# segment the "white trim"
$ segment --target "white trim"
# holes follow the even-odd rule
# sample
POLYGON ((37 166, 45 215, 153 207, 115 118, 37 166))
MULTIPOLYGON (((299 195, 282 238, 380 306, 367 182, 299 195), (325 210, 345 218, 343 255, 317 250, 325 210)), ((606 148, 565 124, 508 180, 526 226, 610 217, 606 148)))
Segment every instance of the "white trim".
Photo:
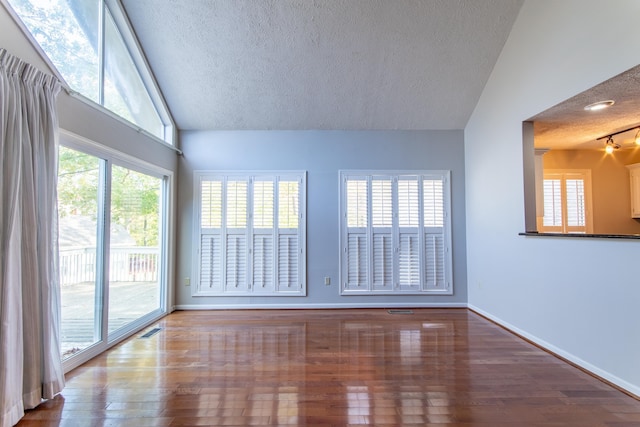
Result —
POLYGON ((467 303, 418 303, 414 302, 408 303, 400 303, 387 302, 383 303, 337 303, 295 304, 223 304, 204 304, 200 305, 192 304, 184 304, 176 305, 174 309, 187 311, 196 310, 220 310, 243 309, 306 309, 347 309, 370 308, 382 308, 386 309, 401 308, 467 308, 467 303))
POLYGON ((307 172, 303 170, 195 170, 193 174, 193 205, 194 219, 192 227, 193 238, 192 247, 193 252, 191 296, 196 297, 223 296, 255 297, 260 296, 273 297, 271 296, 298 297, 307 295, 307 281, 306 274, 307 250, 306 246, 307 172), (273 240, 273 290, 257 293, 253 284, 252 255, 254 247, 253 236, 257 235, 253 227, 253 214, 251 210, 254 202, 252 191, 255 178, 268 178, 274 185, 273 215, 274 220, 272 232, 273 240), (201 285, 202 262, 201 253, 203 236, 212 234, 203 232, 201 227, 202 197, 202 181, 220 181, 222 188, 221 214, 222 222, 218 233, 213 233, 221 237, 220 281, 216 289, 205 290, 201 285), (244 233, 238 234, 228 227, 225 220, 227 183, 230 178, 247 182, 246 224, 244 233), (245 254, 241 257, 246 263, 246 279, 241 288, 230 292, 225 281, 227 264, 226 252, 227 236, 234 235, 246 236, 245 254), (281 179, 285 181, 294 180, 298 182, 298 207, 299 221, 295 234, 280 228, 277 222, 279 205, 278 196, 280 191, 277 187, 281 179), (278 257, 280 245, 278 241, 281 236, 296 236, 297 248, 297 281, 294 292, 282 290, 279 282, 278 257))
MULTIPOLYGON (((453 268, 451 220, 451 172, 447 170, 339 170, 339 230, 340 236, 339 277, 340 295, 453 295, 453 268), (374 194, 372 185, 378 178, 391 182, 390 200, 393 220, 391 226, 378 227, 373 222, 373 212, 374 194), (427 226, 425 219, 425 181, 436 180, 442 182, 442 216, 443 224, 439 226, 427 226), (366 181, 365 209, 358 211, 358 215, 366 214, 366 223, 348 226, 350 206, 348 184, 354 181, 366 181), (415 182, 417 224, 401 224, 401 182, 415 182), (385 270, 393 272, 389 275, 385 275, 384 283, 376 281, 374 256, 376 256, 376 235, 391 239, 391 255, 384 255, 385 264, 391 264, 385 270), (409 271, 410 279, 403 281, 401 267, 404 258, 412 266, 409 271), (428 236, 434 236, 433 247, 427 248, 428 236), (443 266, 442 279, 438 280, 440 269, 435 266, 443 266), (428 258, 428 253, 431 248, 436 259, 428 258), (430 272, 434 274, 432 283, 427 279, 430 272), (427 262, 433 262, 433 268, 428 268, 427 262), (414 264, 418 264, 416 273, 414 264), (408 243, 404 246, 403 241, 408 243), (436 233, 431 231, 437 229, 436 233)), ((355 204, 360 206, 360 200, 355 204)))
POLYGON ((125 119, 80 93, 65 86, 64 91, 73 98, 78 100, 88 106, 116 120, 122 124, 149 138, 167 148, 171 149, 181 155, 184 153, 177 146, 173 145, 153 134, 145 130, 131 122, 125 119))
POLYGON ((615 385, 640 398, 640 387, 626 381, 600 368, 599 368, 564 350, 503 320, 471 304, 467 304, 469 309, 487 318, 510 331, 534 343, 550 353, 558 356, 615 385))
POLYGON ((69 141, 65 141, 65 145, 71 148, 77 147, 81 147, 81 150, 89 154, 102 158, 107 158, 110 160, 117 160, 119 164, 124 161, 127 164, 138 168, 143 167, 147 172, 151 171, 159 175, 166 175, 173 178, 173 172, 169 170, 134 156, 122 152, 118 150, 95 141, 62 128, 59 128, 59 135, 72 139, 69 141))

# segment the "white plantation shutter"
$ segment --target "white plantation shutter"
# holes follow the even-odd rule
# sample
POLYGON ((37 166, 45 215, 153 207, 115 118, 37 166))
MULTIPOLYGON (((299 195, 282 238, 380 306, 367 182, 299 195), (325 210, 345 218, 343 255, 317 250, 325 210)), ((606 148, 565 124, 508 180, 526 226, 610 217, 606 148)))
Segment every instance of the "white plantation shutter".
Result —
POLYGON ((590 170, 545 170, 543 182, 543 221, 539 231, 544 232, 571 233, 587 233, 592 231, 592 221, 590 213, 591 175, 590 170))
POLYGON ((341 247, 341 294, 347 294, 428 293, 451 294, 451 240, 449 212, 449 171, 426 171, 415 173, 386 173, 359 171, 342 171, 340 175, 341 247))
POLYGON ((393 219, 393 182, 392 177, 382 176, 377 177, 373 177, 371 181, 371 213, 372 237, 373 243, 372 248, 373 252, 372 285, 373 289, 389 290, 393 290, 393 239, 392 235, 393 219))
POLYGON ((222 263, 222 236, 221 232, 222 226, 222 180, 203 180, 200 184, 200 227, 203 231, 200 237, 200 273, 199 281, 202 287, 212 291, 221 291, 223 286, 222 263))
POLYGON ((290 292, 300 292, 302 281, 300 265, 301 267, 300 235, 301 231, 299 227, 300 219, 300 184, 299 180, 291 180, 287 178, 281 177, 278 182, 278 249, 277 266, 278 290, 283 293, 290 292))
POLYGON ((193 295, 306 295, 305 267, 306 259, 304 255, 306 230, 305 217, 306 196, 305 191, 306 174, 302 172, 291 172, 274 174, 262 173, 254 174, 250 172, 214 174, 199 170, 195 175, 197 196, 196 211, 200 213, 200 222, 194 229, 198 236, 196 249, 199 255, 194 261, 196 283, 193 289, 193 295))
POLYGON ((417 176, 411 176, 405 177, 403 176, 398 178, 397 182, 398 206, 398 227, 399 231, 398 240, 398 280, 397 285, 400 290, 416 289, 420 288, 420 249, 419 232, 418 228, 420 224, 419 219, 419 188, 417 176))
POLYGON ((446 289, 446 273, 445 256, 446 252, 445 241, 445 206, 444 179, 441 177, 423 177, 423 201, 424 211, 423 215, 424 235, 424 281, 423 285, 425 290, 442 291, 446 289))

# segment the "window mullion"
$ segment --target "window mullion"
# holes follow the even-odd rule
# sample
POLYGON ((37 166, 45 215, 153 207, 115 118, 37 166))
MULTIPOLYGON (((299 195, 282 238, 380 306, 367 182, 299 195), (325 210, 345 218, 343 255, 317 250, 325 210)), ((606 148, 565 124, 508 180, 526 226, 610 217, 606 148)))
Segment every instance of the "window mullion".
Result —
POLYGON ((106 342, 108 337, 109 289, 110 242, 111 216, 111 173, 112 163, 108 160, 101 160, 100 165, 99 195, 98 206, 97 264, 97 272, 100 278, 96 295, 96 307, 101 311, 98 315, 99 322, 95 325, 96 333, 99 330, 100 341, 106 342))
POLYGON ((393 259, 392 263, 393 267, 392 284, 394 290, 399 288, 399 262, 400 242, 399 219, 399 207, 398 184, 398 179, 395 175, 392 180, 392 235, 393 259))
POLYGON ((99 105, 104 106, 105 68, 105 21, 106 13, 105 9, 106 7, 104 0, 100 0, 98 23, 98 60, 99 64, 98 77, 99 81, 98 94, 98 101, 99 105))

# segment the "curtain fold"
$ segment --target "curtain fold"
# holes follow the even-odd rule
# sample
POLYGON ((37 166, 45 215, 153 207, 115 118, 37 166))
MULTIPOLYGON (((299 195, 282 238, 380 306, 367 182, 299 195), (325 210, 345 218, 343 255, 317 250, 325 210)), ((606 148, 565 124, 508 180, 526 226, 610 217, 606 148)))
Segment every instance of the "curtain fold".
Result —
POLYGON ((55 101, 61 87, 58 80, 0 49, 0 155, 1 159, 0 184, 0 389, 1 427, 14 425, 23 417, 24 410, 37 406, 42 400, 54 397, 65 385, 60 353, 60 294, 58 268, 57 227, 57 142, 58 121, 55 101))

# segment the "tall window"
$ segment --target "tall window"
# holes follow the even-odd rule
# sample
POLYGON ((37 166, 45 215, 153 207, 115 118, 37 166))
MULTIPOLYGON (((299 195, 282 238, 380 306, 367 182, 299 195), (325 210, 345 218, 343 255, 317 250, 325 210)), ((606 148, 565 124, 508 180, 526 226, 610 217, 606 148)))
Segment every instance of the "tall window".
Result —
POLYGON ((72 90, 95 102, 160 139, 171 142, 170 119, 153 85, 151 76, 136 45, 124 42, 134 38, 125 23, 126 19, 116 2, 107 2, 103 0, 8 0, 12 7, 72 90))
POLYGON ((306 221, 305 208, 306 173, 302 172, 286 172, 269 174, 248 172, 238 173, 220 173, 201 171, 195 173, 196 193, 195 212, 199 213, 194 242, 197 244, 194 268, 196 283, 193 296, 205 295, 306 295, 305 252, 306 221))
POLYGON ((416 173, 405 173, 354 171, 342 171, 340 175, 341 215, 341 259, 341 294, 384 294, 403 293, 418 294, 427 293, 452 294, 450 221, 449 214, 449 171, 424 171, 416 173))
POLYGON ((592 223, 590 203, 591 189, 590 170, 545 170, 543 184, 543 197, 544 215, 540 231, 545 232, 570 233, 592 233, 592 223))

